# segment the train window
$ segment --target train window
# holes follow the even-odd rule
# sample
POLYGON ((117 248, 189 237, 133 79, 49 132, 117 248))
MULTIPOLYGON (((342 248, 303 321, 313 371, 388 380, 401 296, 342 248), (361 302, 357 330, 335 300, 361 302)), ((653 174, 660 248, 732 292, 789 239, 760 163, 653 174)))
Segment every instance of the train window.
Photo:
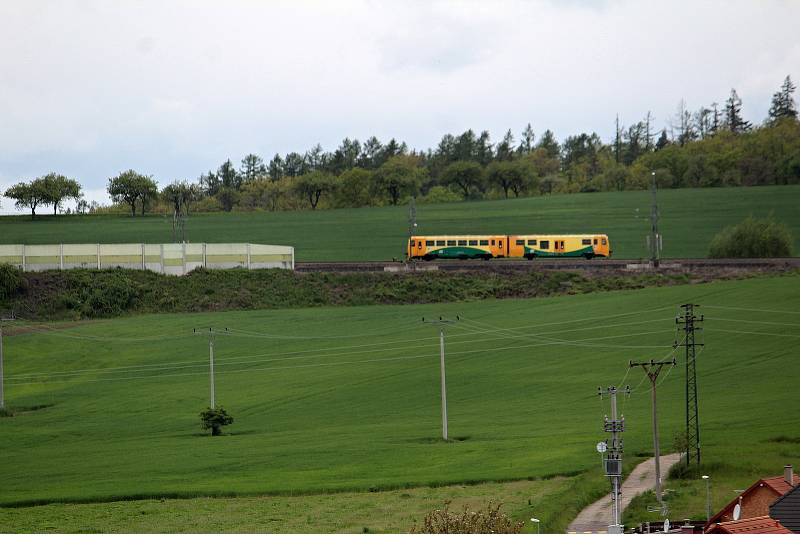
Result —
POLYGON ((488 246, 489 244, 489 240, 480 240, 480 245, 483 246, 488 246))
POLYGON ((522 239, 518 239, 517 241, 516 239, 516 245, 524 245, 525 243, 526 242, 522 239))
POLYGON ((424 242, 420 240, 420 241, 417 242, 417 246, 418 248, 422 248, 423 243, 424 242))
POLYGON ((470 246, 474 246, 473 245, 477 246, 478 244, 478 240, 470 240, 469 243, 470 246))
POLYGON ((437 240, 436 242, 436 246, 445 246, 445 244, 446 244, 444 240, 437 240))
POLYGON ((596 237, 593 241, 594 246, 595 245, 598 245, 598 240, 596 237))
POLYGON ((494 244, 496 244, 494 239, 492 240, 491 241, 491 245, 494 246, 496 245, 494 244))
POLYGON ((499 241, 499 247, 502 248, 503 248, 503 241, 501 241, 503 240, 499 241))
POLYGON ((411 240, 410 245, 411 243, 411 247, 412 247, 416 246, 416 242, 415 240, 411 240))
POLYGON ((434 246, 434 241, 430 240, 428 240, 425 242, 426 246, 434 246))
POLYGON ((454 246, 456 245, 456 241, 454 240, 447 240, 447 246, 454 246))
POLYGON ((458 245, 461 246, 466 246, 467 244, 467 240, 458 240, 458 245))
POLYGON ((583 245, 591 245, 591 239, 583 239, 582 242, 583 245))
POLYGON ((529 239, 528 241, 528 245, 530 246, 534 246, 537 245, 537 240, 535 239, 529 239))
POLYGON ((547 240, 543 240, 541 241, 540 242, 540 248, 543 249, 549 249, 549 241, 547 240))
POLYGON ((606 245, 607 243, 607 241, 604 237, 602 240, 602 245, 606 245))

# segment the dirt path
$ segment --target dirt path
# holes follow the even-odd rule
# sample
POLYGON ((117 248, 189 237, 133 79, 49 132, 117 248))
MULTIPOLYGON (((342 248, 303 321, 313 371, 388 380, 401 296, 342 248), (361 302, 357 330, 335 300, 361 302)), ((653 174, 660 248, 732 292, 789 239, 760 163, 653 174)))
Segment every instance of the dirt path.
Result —
MULTIPOLYGON (((566 532, 582 534, 586 532, 598 533, 606 531, 612 520, 611 505, 611 493, 582 510, 568 528, 566 532)), ((653 457, 636 466, 629 476, 624 480, 621 490, 620 504, 623 511, 635 496, 655 487, 655 462, 653 457)), ((670 468, 680 460, 680 453, 661 456, 660 466, 663 481, 670 468)))

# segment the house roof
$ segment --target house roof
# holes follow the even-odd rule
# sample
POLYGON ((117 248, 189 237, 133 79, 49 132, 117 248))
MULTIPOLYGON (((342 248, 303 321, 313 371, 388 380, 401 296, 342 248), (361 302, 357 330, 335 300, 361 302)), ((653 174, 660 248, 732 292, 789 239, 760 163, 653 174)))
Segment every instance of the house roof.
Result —
POLYGON ((783 495, 791 490, 800 483, 800 476, 794 474, 793 479, 794 485, 789 485, 783 476, 780 476, 762 479, 763 483, 768 486, 782 496, 783 495))
POLYGON ((752 518, 735 521, 721 523, 714 525, 706 531, 706 534, 792 534, 791 531, 782 526, 780 522, 767 516, 752 518))
MULTIPOLYGON (((777 477, 761 478, 743 492, 736 498, 731 501, 711 518, 708 523, 710 525, 718 522, 725 513, 731 511, 739 501, 739 499, 744 499, 748 495, 761 486, 767 487, 775 493, 777 498, 792 490, 793 486, 789 485, 783 476, 775 476, 777 477)), ((800 476, 795 474, 793 476, 794 486, 800 485, 800 476)))

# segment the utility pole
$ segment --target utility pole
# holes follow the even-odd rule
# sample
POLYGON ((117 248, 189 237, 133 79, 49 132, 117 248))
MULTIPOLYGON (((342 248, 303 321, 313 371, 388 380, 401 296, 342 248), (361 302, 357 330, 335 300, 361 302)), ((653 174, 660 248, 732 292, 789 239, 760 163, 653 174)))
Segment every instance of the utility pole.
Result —
POLYGON ((651 383, 652 416, 655 468, 655 474, 656 478, 655 491, 657 499, 664 512, 664 504, 662 498, 660 464, 660 445, 658 432, 657 413, 657 397, 656 393, 657 387, 657 379, 664 365, 676 366, 676 361, 674 358, 670 361, 659 361, 657 362, 652 359, 648 362, 629 362, 629 367, 642 367, 651 383))
POLYGON ((440 333, 440 369, 441 391, 442 436, 444 441, 448 441, 448 427, 447 404, 446 379, 445 356, 445 327, 460 320, 458 315, 455 320, 449 319, 445 319, 440 316, 438 320, 427 320, 423 317, 423 322, 438 326, 440 333))
POLYGON ((658 229, 659 209, 658 211, 657 197, 656 174, 654 170, 651 174, 652 178, 651 189, 652 196, 651 209, 651 232, 648 241, 651 254, 651 260, 653 267, 658 268, 660 259, 660 253, 662 246, 662 241, 658 229))
POLYGON ((3 356, 3 322, 7 322, 16 320, 12 313, 12 316, 8 318, 0 317, 0 409, 5 409, 4 390, 4 379, 3 356))
MULTIPOLYGON (((622 470, 623 441, 620 435, 624 430, 624 416, 618 418, 617 411, 617 397, 618 389, 614 386, 609 386, 605 391, 610 396, 611 404, 611 419, 604 417, 604 431, 612 434, 610 442, 606 441, 607 453, 604 460, 605 476, 611 479, 612 489, 612 523, 608 528, 608 534, 623 534, 623 527, 620 523, 621 512, 619 504, 622 470)), ((598 393, 601 397, 604 393, 602 388, 598 388, 598 393)), ((626 387, 625 393, 629 394, 630 388, 626 387)))
MULTIPOLYGON (((413 195, 409 203, 408 222, 408 239, 406 245, 408 245, 412 236, 415 235, 417 226, 416 213, 415 197, 413 195)), ((410 260, 410 257, 407 257, 407 260, 410 260)))
MULTIPOLYGON (((221 332, 211 328, 201 330, 193 329, 193 333, 198 334, 208 334, 209 352, 209 367, 210 389, 210 408, 215 410, 215 385, 214 362, 214 348, 215 334, 221 332)), ((223 331, 227 333, 227 328, 223 331)))
POLYGON ((695 342, 695 332, 703 329, 695 327, 695 322, 702 322, 704 318, 701 314, 698 318, 694 313, 694 309, 700 305, 688 303, 680 306, 683 310, 683 317, 676 317, 676 324, 681 325, 684 332, 684 338, 682 343, 675 343, 674 347, 685 346, 686 370, 686 456, 687 466, 691 465, 693 459, 699 466, 701 457, 700 452, 699 414, 696 369, 696 347, 704 344, 695 342))

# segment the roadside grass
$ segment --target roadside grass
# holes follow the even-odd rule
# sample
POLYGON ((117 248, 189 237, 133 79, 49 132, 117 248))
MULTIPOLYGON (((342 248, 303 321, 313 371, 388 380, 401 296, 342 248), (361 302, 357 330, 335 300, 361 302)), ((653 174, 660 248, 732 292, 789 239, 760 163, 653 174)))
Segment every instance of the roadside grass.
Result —
MULTIPOLYGON (((646 191, 591 193, 417 206, 419 234, 458 233, 604 232, 611 236, 614 256, 620 258, 648 257, 645 236, 649 233, 650 193, 646 191)), ((297 261, 388 260, 404 257, 408 225, 408 209, 404 206, 293 212, 247 212, 192 214, 187 221, 187 238, 193 242, 253 242, 296 246, 297 261)), ((712 237, 728 225, 739 223, 748 215, 764 217, 772 213, 777 221, 786 224, 793 233, 795 254, 800 253, 800 212, 797 208, 800 185, 732 188, 663 190, 658 192, 661 230, 665 257, 707 257, 712 237)), ((172 218, 157 215, 133 218, 126 216, 39 216, 32 222, 29 216, 0 217, 0 243, 111 243, 140 242, 155 243, 170 242, 172 238, 172 218)))
MULTIPOLYGON (((377 306, 148 315, 73 324, 37 325, 42 330, 5 336, 6 400, 10 408, 51 405, 0 419, 2 449, 0 506, 20 506, 37 503, 169 497, 270 495, 281 496, 347 492, 373 493, 417 487, 548 478, 597 470, 599 459, 593 445, 603 438, 602 419, 608 408, 596 397, 597 386, 629 383, 634 393, 620 404, 626 419, 625 451, 630 459, 651 449, 649 392, 642 376, 626 369, 629 360, 672 355, 677 305, 690 301, 702 305, 705 351, 697 357, 704 453, 709 460, 764 467, 755 457, 774 449, 776 470, 796 456, 799 415, 791 382, 800 369, 794 353, 798 337, 800 289, 796 275, 547 298, 397 306, 377 306), (207 339, 191 330, 211 326, 229 331, 216 337, 217 399, 236 419, 223 437, 211 438, 200 431, 198 413, 208 405, 207 339), (422 322, 422 317, 456 316, 462 319, 447 330, 448 409, 452 442, 441 442, 438 331, 422 322)), ((676 351, 679 363, 658 388, 663 449, 668 451, 673 433, 683 428, 683 355, 676 351)), ((581 506, 606 491, 606 480, 597 473, 579 487, 584 496, 562 487, 563 496, 545 505, 551 524, 566 523, 581 506)), ((690 494, 686 512, 698 506, 690 494)))

